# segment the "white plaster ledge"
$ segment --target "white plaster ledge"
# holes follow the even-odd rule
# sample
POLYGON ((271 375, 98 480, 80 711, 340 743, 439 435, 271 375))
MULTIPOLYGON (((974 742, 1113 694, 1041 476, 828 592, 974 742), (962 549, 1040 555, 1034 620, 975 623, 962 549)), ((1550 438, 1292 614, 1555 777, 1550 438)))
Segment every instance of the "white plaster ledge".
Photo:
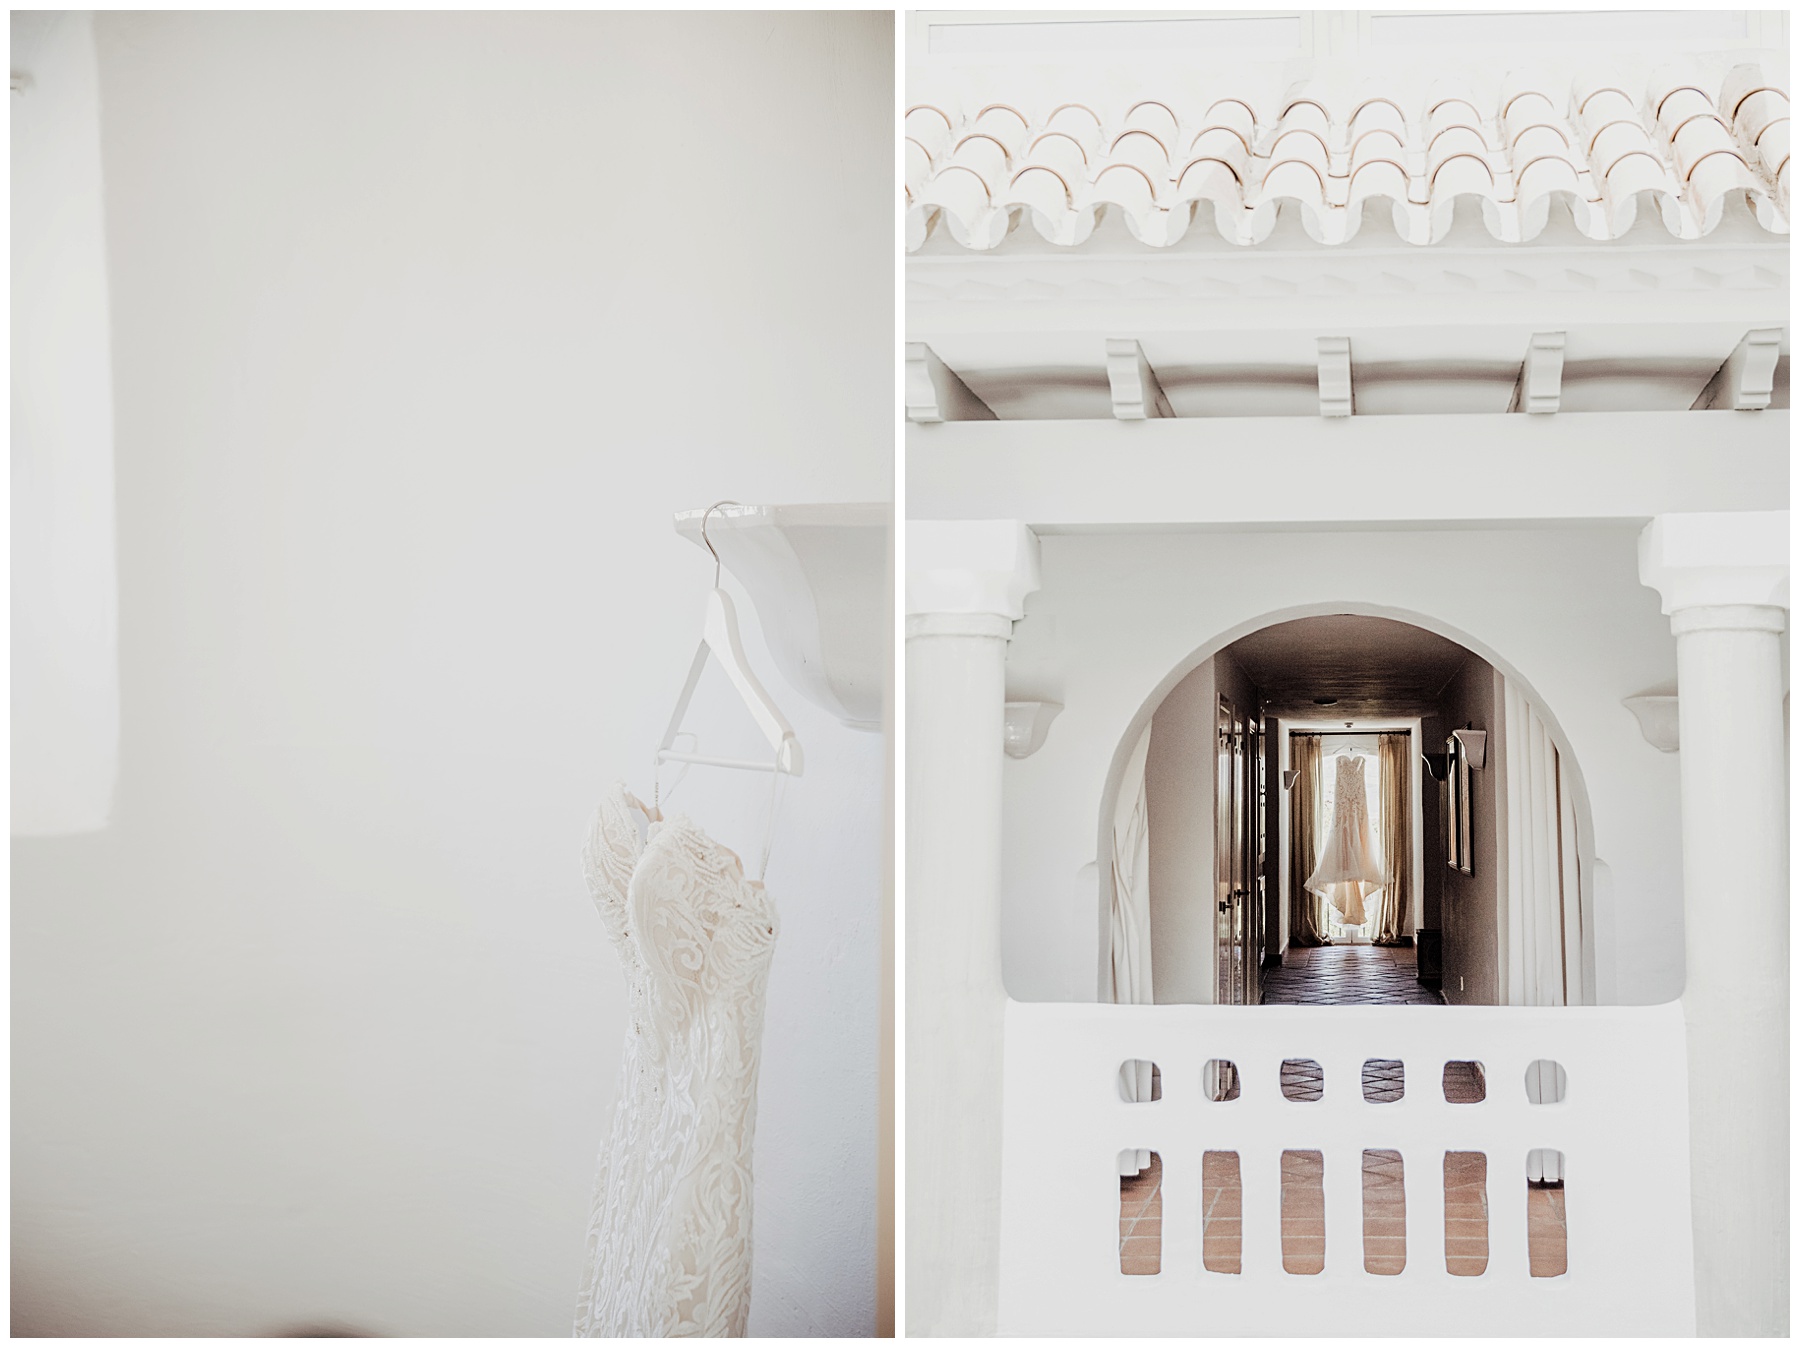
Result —
POLYGON ((1008 756, 1017 759, 1029 757, 1043 746, 1051 723, 1063 708, 1060 703, 1037 701, 1008 701, 1005 706, 1004 748, 1008 756))
MULTIPOLYGON (((794 689, 848 726, 868 730, 881 729, 888 606, 882 601, 893 507, 883 503, 785 505, 729 505, 713 510, 704 527, 722 566, 739 579, 755 607, 773 661, 794 689)), ((676 514, 676 531, 702 548, 702 509, 676 514)))
POLYGON ((1641 733, 1651 746, 1665 753, 1678 752, 1679 746, 1678 695, 1645 694, 1626 698, 1622 703, 1636 717, 1641 733))

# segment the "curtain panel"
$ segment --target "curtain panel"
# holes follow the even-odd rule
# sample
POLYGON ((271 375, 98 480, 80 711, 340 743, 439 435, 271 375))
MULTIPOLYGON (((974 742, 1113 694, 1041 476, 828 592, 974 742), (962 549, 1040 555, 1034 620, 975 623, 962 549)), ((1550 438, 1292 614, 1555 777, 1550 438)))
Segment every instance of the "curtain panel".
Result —
POLYGON ((1297 774, 1290 794, 1289 862, 1290 884, 1290 947, 1327 945, 1325 900, 1305 887, 1317 864, 1322 807, 1322 742, 1314 735, 1289 735, 1291 769, 1297 774))
POLYGON ((1412 888, 1412 813, 1410 796, 1412 737, 1405 733, 1383 733, 1378 738, 1379 789, 1381 805, 1381 826, 1378 847, 1388 877, 1369 933, 1373 945, 1404 945, 1411 937, 1410 897, 1412 888))
MULTIPOLYGON (((1112 829, 1111 992, 1114 1003, 1143 1004, 1152 1003, 1148 814, 1146 769, 1151 730, 1147 725, 1129 760, 1119 790, 1112 829)), ((1152 1067, 1149 1061, 1133 1060, 1120 1066, 1120 1089, 1127 1102, 1149 1102, 1152 1098, 1152 1067)), ((1120 1153, 1120 1175, 1135 1175, 1150 1163, 1148 1149, 1120 1153)))

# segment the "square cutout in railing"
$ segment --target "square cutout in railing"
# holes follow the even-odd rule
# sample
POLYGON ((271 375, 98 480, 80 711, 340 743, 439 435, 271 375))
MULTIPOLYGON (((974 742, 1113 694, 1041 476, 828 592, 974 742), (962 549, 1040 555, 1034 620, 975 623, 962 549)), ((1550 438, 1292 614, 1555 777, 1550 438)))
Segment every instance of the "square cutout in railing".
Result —
POLYGON ((1527 1221, 1530 1276, 1535 1277, 1558 1277, 1567 1273, 1567 1227, 1563 1153, 1552 1149, 1534 1149, 1527 1156, 1527 1221))
POLYGON ((1404 1064, 1401 1060, 1369 1059, 1364 1062, 1362 1070, 1362 1088, 1364 1100, 1371 1103, 1398 1103, 1404 1096, 1404 1064))
POLYGON ((1318 1150, 1284 1150, 1281 1157, 1281 1244, 1284 1271, 1291 1274, 1314 1275, 1323 1273, 1325 1249, 1323 1155, 1318 1150))
POLYGON ((1231 1060, 1210 1059, 1203 1067, 1203 1090, 1207 1099, 1214 1102, 1227 1102, 1240 1099, 1240 1083, 1238 1070, 1231 1060))
POLYGON ((1479 1061, 1449 1061, 1444 1064, 1442 1085, 1445 1101, 1455 1104, 1482 1103, 1486 1097, 1485 1070, 1479 1061))
POLYGON ((1309 1059, 1287 1059, 1282 1062, 1280 1072, 1281 1089, 1284 1097, 1291 1101, 1314 1102, 1322 1100, 1324 1092, 1324 1076, 1322 1067, 1317 1061, 1309 1059))
POLYGON ((1154 1275, 1160 1273, 1162 1198, 1162 1167, 1158 1152, 1141 1149, 1127 1149, 1119 1154, 1118 1161, 1120 1175, 1119 1244, 1120 1271, 1128 1275, 1154 1275))
POLYGON ((1242 1273, 1242 1187, 1239 1154, 1234 1151, 1208 1151, 1203 1154, 1202 1203, 1203 1264, 1208 1271, 1231 1274, 1242 1273))
POLYGON ((1528 1102, 1532 1104, 1560 1104, 1566 1096, 1567 1084, 1567 1075, 1560 1063, 1554 1060, 1539 1059, 1532 1062, 1526 1070, 1525 1083, 1528 1102))
POLYGON ((1406 1210, 1403 1157, 1398 1150, 1364 1150, 1363 1155, 1363 1239, 1365 1272, 1392 1277, 1403 1272, 1406 1264, 1406 1210))
POLYGON ((1478 1276, 1486 1271, 1488 1260, 1487 1156, 1483 1153, 1447 1151, 1444 1155, 1444 1225, 1446 1269, 1453 1276, 1478 1276))
POLYGON ((1162 1098, 1160 1069, 1152 1060, 1132 1059, 1121 1064, 1117 1081, 1120 1097, 1126 1103, 1148 1103, 1158 1101, 1162 1098))

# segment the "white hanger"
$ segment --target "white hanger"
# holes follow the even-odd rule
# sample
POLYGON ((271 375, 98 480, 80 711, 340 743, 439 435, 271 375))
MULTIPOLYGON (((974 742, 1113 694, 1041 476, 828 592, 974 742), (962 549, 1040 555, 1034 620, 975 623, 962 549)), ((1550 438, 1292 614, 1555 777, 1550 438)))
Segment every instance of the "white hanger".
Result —
POLYGON ((804 758, 793 729, 750 668, 740 638, 735 608, 729 595, 719 587, 720 567, 719 557, 706 534, 706 519, 714 509, 737 502, 722 501, 709 508, 701 522, 702 541, 715 558, 715 585, 708 597, 702 639, 655 758, 658 764, 668 761, 801 776, 804 758), (676 752, 673 747, 709 655, 718 660, 776 754, 771 761, 722 758, 695 753, 676 752))

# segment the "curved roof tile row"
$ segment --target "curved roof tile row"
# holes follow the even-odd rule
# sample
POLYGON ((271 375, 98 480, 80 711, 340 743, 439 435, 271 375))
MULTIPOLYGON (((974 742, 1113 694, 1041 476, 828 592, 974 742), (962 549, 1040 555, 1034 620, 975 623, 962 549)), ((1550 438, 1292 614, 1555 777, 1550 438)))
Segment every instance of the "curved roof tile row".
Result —
POLYGON ((1789 205, 1788 98, 1753 66, 1738 66, 1712 91, 1670 76, 1654 80, 1640 99, 1604 79, 1576 80, 1564 96, 1521 79, 1509 81, 1492 107, 1447 87, 1411 110, 1376 92, 1334 110, 1299 86, 1277 105, 1262 109, 1229 94, 1195 102, 1142 99, 1119 111, 1070 101, 1040 112, 995 102, 965 113, 927 103, 906 112, 904 210, 909 253, 939 226, 971 250, 992 249, 1024 217, 1050 242, 1072 247, 1087 239, 1104 209, 1121 211, 1134 238, 1157 247, 1176 243, 1209 202, 1216 229, 1229 242, 1248 245, 1269 237, 1281 202, 1295 202, 1308 234, 1320 244, 1344 243, 1385 203, 1401 238, 1418 245, 1438 242, 1449 231, 1457 199, 1475 196, 1490 234, 1503 242, 1530 241, 1545 229, 1553 208, 1566 209, 1583 235, 1601 241, 1624 235, 1647 205, 1677 239, 1702 238, 1740 201, 1770 233, 1787 233, 1789 205))

